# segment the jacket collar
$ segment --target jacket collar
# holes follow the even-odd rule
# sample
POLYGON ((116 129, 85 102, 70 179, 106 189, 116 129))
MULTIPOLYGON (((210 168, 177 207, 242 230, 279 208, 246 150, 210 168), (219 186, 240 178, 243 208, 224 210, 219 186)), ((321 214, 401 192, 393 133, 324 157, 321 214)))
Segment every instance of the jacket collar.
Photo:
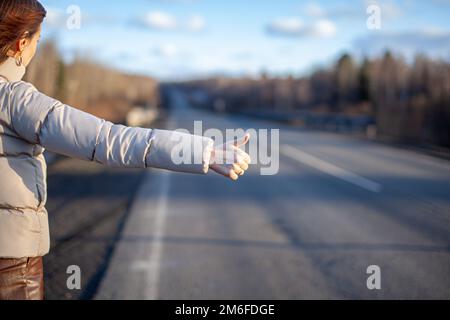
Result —
POLYGON ((14 82, 21 81, 24 75, 26 70, 25 66, 21 65, 22 66, 17 66, 15 59, 11 57, 8 57, 4 62, 0 64, 0 82, 2 78, 9 82, 14 82))

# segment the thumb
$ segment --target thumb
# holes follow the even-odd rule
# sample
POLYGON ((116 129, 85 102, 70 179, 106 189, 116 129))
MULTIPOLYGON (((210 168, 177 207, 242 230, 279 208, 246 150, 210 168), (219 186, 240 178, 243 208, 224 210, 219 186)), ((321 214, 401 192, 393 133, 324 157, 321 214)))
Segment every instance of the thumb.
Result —
POLYGON ((234 141, 233 140, 233 145, 237 147, 243 146, 247 144, 250 138, 250 134, 248 133, 246 134, 242 137, 234 141))

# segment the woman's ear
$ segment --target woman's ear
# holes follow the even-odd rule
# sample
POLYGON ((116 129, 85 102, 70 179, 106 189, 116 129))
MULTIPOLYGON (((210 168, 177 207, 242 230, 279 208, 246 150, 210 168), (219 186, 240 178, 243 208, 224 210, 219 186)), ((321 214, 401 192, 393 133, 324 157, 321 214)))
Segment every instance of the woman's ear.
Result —
POLYGON ((22 38, 16 42, 16 52, 23 52, 25 48, 29 45, 29 39, 27 38, 22 38))

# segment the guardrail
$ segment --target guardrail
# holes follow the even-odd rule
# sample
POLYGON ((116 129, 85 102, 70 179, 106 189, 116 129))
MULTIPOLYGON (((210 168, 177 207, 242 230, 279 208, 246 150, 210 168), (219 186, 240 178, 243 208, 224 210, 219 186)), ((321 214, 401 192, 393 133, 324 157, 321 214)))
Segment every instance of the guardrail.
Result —
POLYGON ((283 122, 291 124, 300 125, 307 127, 327 130, 336 131, 365 132, 370 128, 374 126, 375 122, 374 117, 367 115, 350 115, 326 113, 319 113, 307 111, 287 112, 257 111, 240 111, 238 114, 269 120, 283 122))

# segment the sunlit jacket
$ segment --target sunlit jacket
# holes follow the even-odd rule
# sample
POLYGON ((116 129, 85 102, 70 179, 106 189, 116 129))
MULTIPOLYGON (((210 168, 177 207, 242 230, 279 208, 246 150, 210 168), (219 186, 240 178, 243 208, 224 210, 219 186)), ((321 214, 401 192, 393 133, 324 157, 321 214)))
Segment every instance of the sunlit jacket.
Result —
POLYGON ((89 161, 94 161, 108 166, 138 168, 154 167, 176 171, 195 173, 206 173, 213 144, 212 139, 172 131, 138 128, 132 128, 114 124, 68 106, 37 91, 33 85, 20 80, 24 72, 15 65, 15 61, 11 58, 0 65, 0 258, 10 258, 33 257, 45 255, 49 250, 49 233, 47 212, 45 208, 47 195, 46 176, 46 163, 43 155, 44 149, 57 153, 89 161), (183 144, 201 145, 201 155, 202 163, 194 164, 176 164, 172 161, 171 154, 175 146, 179 145, 181 140, 183 144))

